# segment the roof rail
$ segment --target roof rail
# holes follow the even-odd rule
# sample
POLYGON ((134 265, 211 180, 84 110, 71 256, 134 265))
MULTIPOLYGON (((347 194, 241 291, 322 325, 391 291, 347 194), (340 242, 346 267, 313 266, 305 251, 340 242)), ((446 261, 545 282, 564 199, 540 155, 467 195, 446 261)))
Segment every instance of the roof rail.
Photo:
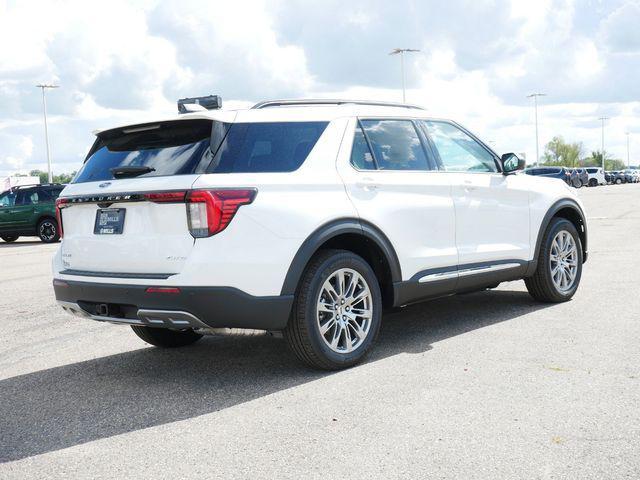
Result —
POLYGON ((424 110, 424 108, 416 105, 401 103, 378 101, 350 100, 337 99, 295 99, 291 100, 279 100, 263 101, 256 104, 251 109, 260 109, 272 107, 287 106, 327 105, 345 105, 350 104, 361 105, 380 106, 393 107, 424 110))

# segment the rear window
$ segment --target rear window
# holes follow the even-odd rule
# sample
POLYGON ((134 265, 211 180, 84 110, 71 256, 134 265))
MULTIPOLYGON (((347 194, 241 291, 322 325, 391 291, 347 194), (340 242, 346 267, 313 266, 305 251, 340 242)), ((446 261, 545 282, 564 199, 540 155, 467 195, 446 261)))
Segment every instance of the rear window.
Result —
POLYGON ((285 122, 228 124, 206 120, 182 120, 157 124, 152 124, 109 131, 99 136, 83 166, 74 179, 73 183, 79 183, 114 179, 111 169, 119 167, 148 167, 154 170, 136 176, 148 177, 205 173, 288 172, 300 167, 329 122, 285 122))

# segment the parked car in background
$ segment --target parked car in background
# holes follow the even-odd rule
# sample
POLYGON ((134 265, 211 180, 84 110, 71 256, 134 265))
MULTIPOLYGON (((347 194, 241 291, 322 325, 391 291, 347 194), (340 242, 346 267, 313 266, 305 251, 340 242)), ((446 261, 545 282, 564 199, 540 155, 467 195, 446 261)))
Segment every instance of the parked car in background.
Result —
POLYGON ((626 183, 637 183, 639 179, 637 171, 634 169, 627 169, 622 172, 623 173, 625 177, 626 183))
POLYGON ((624 172, 618 171, 613 171, 612 173, 611 171, 612 179, 611 183, 616 184, 620 184, 627 183, 627 180, 625 175, 624 172))
POLYGON ((612 171, 605 171, 604 176, 605 174, 605 180, 607 184, 612 184, 614 180, 614 175, 612 171))
POLYGON ((524 169, 524 173, 528 175, 548 177, 552 178, 556 178, 561 180, 570 185, 571 185, 571 173, 568 168, 562 167, 535 167, 531 168, 524 169))
POLYGON ((574 171, 576 173, 581 184, 580 186, 587 186, 589 181, 589 176, 585 168, 575 168, 574 171))
POLYGON ((585 169, 588 175, 588 185, 594 187, 592 186, 604 185, 607 183, 607 179, 605 177, 605 173, 603 169, 599 167, 587 167, 585 169))
POLYGON ((57 242, 60 237, 60 233, 56 216, 55 202, 66 185, 56 184, 45 184, 41 185, 19 186, 11 189, 0 194, 0 237, 6 242, 13 242, 21 236, 38 236, 42 242, 49 243, 57 242))

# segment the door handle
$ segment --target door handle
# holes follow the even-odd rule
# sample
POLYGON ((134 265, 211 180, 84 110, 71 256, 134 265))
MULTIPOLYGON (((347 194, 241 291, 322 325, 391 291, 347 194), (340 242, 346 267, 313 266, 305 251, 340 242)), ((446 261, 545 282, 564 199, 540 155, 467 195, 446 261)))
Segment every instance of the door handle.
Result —
POLYGON ((361 188, 368 191, 377 190, 379 186, 377 183, 375 183, 373 179, 369 178, 365 178, 360 181, 359 181, 354 184, 359 188, 361 188))

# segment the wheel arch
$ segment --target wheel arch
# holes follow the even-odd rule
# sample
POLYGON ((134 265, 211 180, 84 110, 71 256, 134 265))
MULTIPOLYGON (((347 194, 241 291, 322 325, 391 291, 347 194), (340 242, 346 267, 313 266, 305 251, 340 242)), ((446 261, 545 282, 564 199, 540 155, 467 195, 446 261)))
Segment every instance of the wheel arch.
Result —
POLYGON ((588 250, 587 224, 585 215, 582 209, 576 201, 572 199, 567 198, 556 201, 549 209, 542 220, 539 228, 536 242, 534 258, 530 265, 530 270, 526 275, 531 276, 535 270, 540 252, 542 239, 547 228, 552 219, 557 217, 566 219, 572 223, 576 228, 580 237, 582 248, 583 263, 587 262, 588 250))
POLYGON ((373 225, 367 222, 351 218, 346 218, 330 222, 318 228, 304 241, 294 257, 288 270, 281 291, 281 295, 290 295, 295 294, 300 279, 308 263, 319 250, 330 248, 339 248, 351 251, 363 257, 373 269, 380 283, 384 305, 389 306, 393 304, 393 283, 401 281, 402 277, 400 264, 394 248, 390 241, 383 232, 373 225))

